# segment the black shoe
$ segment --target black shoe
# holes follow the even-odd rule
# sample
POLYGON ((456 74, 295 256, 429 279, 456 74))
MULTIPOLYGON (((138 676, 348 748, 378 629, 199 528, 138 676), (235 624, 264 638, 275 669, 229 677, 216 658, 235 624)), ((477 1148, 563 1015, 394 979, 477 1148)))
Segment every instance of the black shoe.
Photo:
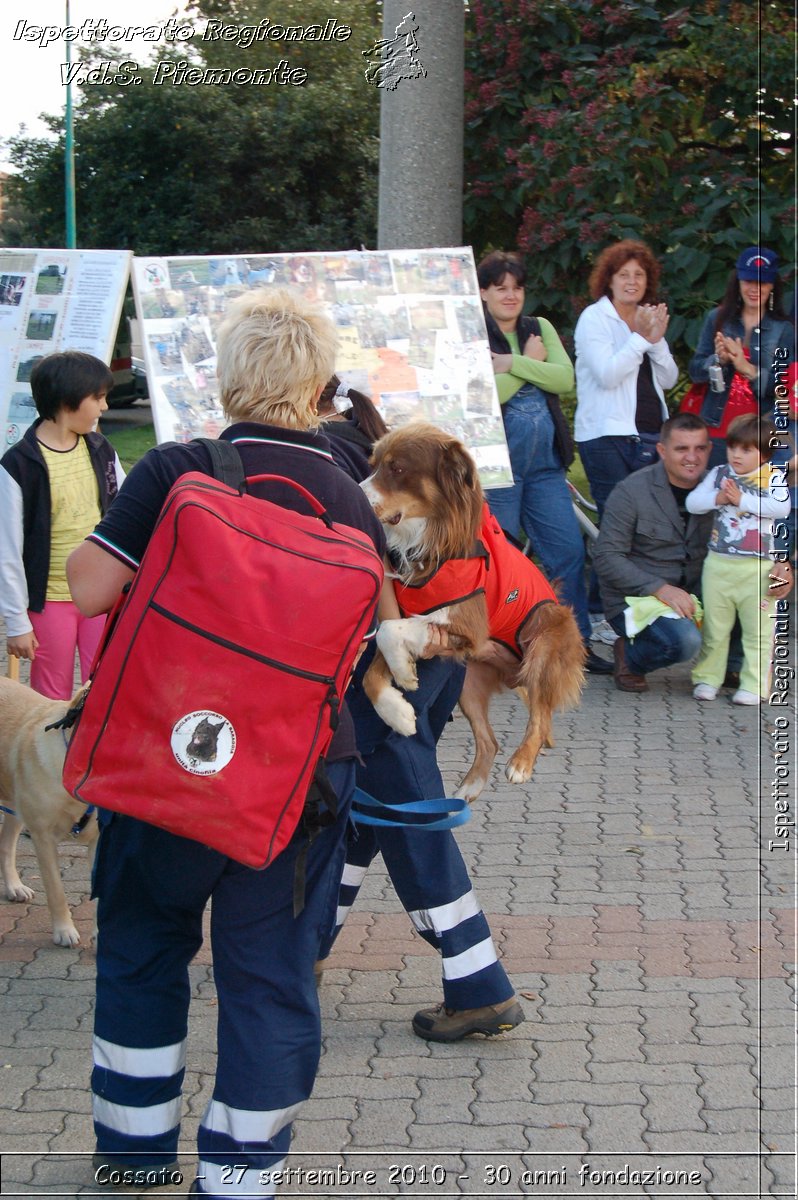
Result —
POLYGON ((598 655, 592 650, 588 650, 585 662, 585 669, 588 673, 595 674, 611 674, 613 671, 613 662, 598 655))

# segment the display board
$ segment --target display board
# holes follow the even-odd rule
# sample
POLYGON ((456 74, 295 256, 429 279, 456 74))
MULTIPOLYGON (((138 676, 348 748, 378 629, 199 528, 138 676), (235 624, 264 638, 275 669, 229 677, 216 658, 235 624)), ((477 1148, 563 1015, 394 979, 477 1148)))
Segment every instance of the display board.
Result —
POLYGON ((5 448, 16 443, 37 417, 30 389, 30 372, 38 360, 51 353, 68 349, 88 352, 110 364, 130 270, 131 252, 125 251, 0 248, 0 418, 5 429, 5 448))
POLYGON ((336 325, 340 343, 336 371, 345 382, 370 396, 389 426, 423 418, 454 434, 469 447, 477 463, 483 488, 505 486, 513 482, 471 248, 133 259, 133 278, 139 328, 157 439, 187 441, 196 436, 217 436, 226 421, 219 403, 216 375, 216 334, 231 300, 247 289, 266 286, 292 287, 322 306, 336 325))

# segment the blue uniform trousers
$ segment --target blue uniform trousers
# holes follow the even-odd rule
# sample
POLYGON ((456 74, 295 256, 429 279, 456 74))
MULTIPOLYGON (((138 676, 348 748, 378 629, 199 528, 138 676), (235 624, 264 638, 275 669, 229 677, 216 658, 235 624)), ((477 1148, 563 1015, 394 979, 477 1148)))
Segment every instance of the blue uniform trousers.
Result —
POLYGON ((294 866, 308 839, 300 826, 286 849, 264 871, 247 868, 212 850, 130 818, 115 816, 101 831, 95 878, 98 912, 97 994, 92 1085, 97 1152, 138 1167, 174 1160, 178 1146, 190 992, 188 966, 202 943, 202 916, 211 898, 211 941, 218 1002, 217 1027, 218 1058, 214 1093, 198 1129, 199 1188, 211 1197, 271 1197, 274 1193, 267 1171, 279 1169, 289 1148, 292 1121, 312 1090, 320 1055, 320 1017, 313 969, 323 938, 334 922, 354 776, 352 760, 328 765, 329 778, 341 801, 336 821, 316 836, 307 853, 304 911, 293 917, 294 866))
MULTIPOLYGON (((380 851, 398 897, 420 935, 441 954, 444 1000, 446 1007, 461 1010, 499 1003, 513 996, 513 987, 498 960, 488 924, 475 895, 463 858, 452 832, 360 826, 350 832, 335 930, 323 950, 325 955, 350 910, 373 857, 380 851)), ((393 731, 379 718, 359 685, 362 668, 347 695, 364 764, 357 769, 357 784, 377 799, 394 804, 443 796, 445 791, 436 756, 437 742, 459 697, 464 673, 462 666, 445 657, 418 661, 419 689, 405 694, 416 713, 417 733, 409 739, 393 731)))

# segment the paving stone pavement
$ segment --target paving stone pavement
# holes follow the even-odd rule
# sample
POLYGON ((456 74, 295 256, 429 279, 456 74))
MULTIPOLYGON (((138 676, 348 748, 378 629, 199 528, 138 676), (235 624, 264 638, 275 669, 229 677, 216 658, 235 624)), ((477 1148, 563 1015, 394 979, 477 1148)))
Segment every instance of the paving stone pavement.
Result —
MULTIPOLYGON (((692 701, 686 667, 657 673, 646 696, 619 694, 607 677, 590 677, 580 710, 556 718, 556 746, 541 756, 532 782, 517 788, 504 781, 503 766, 523 726, 523 710, 511 695, 494 704, 495 727, 502 749, 490 786, 458 835, 503 959, 525 1006, 527 1022, 504 1037, 437 1046, 415 1038, 408 1025, 415 1009, 439 1000, 438 958, 412 930, 378 859, 334 952, 320 992, 324 1039, 317 1088, 296 1124, 292 1175, 279 1194, 313 1196, 598 1196, 611 1200, 641 1195, 772 1197, 795 1195, 794 947, 796 862, 794 832, 796 766, 794 713, 789 706, 734 708, 726 691, 711 705, 692 701), (780 782, 791 809, 787 840, 778 835, 773 785, 780 782)), ((63 847, 63 876, 84 944, 73 951, 53 946, 41 888, 30 905, 0 901, 0 1195, 129 1195, 92 1183, 88 1159, 92 1145, 88 1086, 94 968, 85 851, 63 847)), ((190 1181, 196 1126, 212 1090, 216 1004, 209 952, 203 948, 192 969, 193 995, 181 1156, 190 1181)), ((444 734, 440 753, 448 784, 455 784, 469 753, 469 732, 459 716, 444 734)), ((38 888, 38 872, 29 841, 19 851, 22 877, 38 888)), ((185 1183, 146 1194, 185 1195, 185 1183)))

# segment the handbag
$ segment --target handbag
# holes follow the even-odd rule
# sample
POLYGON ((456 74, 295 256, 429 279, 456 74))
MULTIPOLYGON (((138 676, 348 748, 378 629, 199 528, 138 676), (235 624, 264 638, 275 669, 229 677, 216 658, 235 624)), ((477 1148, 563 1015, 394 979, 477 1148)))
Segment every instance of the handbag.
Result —
MULTIPOLYGON (((729 425, 736 417, 758 413, 758 404, 749 383, 736 371, 727 393, 719 425, 709 427, 710 436, 719 439, 725 438, 729 425)), ((693 413, 700 417, 709 385, 706 381, 702 383, 693 383, 680 402, 679 411, 693 413)))

